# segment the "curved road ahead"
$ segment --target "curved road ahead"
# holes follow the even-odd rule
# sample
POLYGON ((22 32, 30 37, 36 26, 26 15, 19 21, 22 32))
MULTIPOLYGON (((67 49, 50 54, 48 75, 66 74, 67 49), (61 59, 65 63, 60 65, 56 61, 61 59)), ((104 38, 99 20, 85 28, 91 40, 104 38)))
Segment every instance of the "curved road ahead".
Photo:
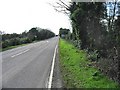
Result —
POLYGON ((51 66, 55 49, 55 48, 58 43, 59 38, 57 37, 56 37, 46 40, 35 43, 29 44, 25 46, 20 47, 13 49, 2 52, 2 61, 2 88, 46 88, 48 84, 48 80, 50 73, 51 66))

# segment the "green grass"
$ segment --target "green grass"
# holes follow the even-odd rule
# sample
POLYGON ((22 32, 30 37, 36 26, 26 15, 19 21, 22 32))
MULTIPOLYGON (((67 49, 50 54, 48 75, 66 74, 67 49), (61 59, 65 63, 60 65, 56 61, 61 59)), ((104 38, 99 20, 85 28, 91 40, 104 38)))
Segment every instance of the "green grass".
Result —
POLYGON ((61 39, 59 44, 60 54, 60 62, 62 75, 64 84, 66 88, 118 88, 119 86, 119 85, 111 80, 110 80, 96 69, 95 67, 91 66, 91 62, 87 59, 87 55, 83 50, 79 50, 75 48, 72 44, 69 43, 64 40, 61 39))
MULTIPOLYGON (((24 46, 30 44, 32 44, 30 43, 25 43, 27 44, 23 44, 14 46, 10 46, 2 49, 3 48, 0 48, 0 52, 4 51, 15 48, 22 46, 24 46)), ((37 43, 35 42, 40 42, 38 41, 33 41, 32 43, 37 43)))
POLYGON ((6 48, 2 48, 4 49, 0 48, 0 52, 3 51, 4 51, 15 48, 22 46, 28 45, 26 44, 20 44, 22 45, 10 46, 6 48))

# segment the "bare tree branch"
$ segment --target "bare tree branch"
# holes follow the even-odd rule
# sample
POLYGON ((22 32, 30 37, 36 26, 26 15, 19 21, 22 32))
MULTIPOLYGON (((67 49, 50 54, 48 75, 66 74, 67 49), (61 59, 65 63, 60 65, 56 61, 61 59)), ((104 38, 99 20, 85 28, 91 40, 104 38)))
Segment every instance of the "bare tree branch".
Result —
POLYGON ((61 0, 58 1, 60 2, 56 2, 56 5, 54 5, 50 3, 48 4, 50 5, 56 10, 54 11, 61 12, 62 12, 66 14, 69 14, 70 8, 70 7, 61 0))
POLYGON ((63 4, 68 8, 70 7, 61 0, 58 0, 63 4))

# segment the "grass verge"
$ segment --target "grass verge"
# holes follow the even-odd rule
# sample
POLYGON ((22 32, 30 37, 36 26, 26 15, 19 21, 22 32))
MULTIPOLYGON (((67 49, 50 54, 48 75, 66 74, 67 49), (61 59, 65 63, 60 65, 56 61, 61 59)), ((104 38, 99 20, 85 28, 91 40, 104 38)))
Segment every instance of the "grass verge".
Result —
POLYGON ((22 46, 28 45, 26 44, 20 44, 22 45, 10 46, 6 48, 2 48, 4 49, 0 48, 0 52, 4 51, 15 48, 22 46))
MULTIPOLYGON (((0 48, 0 52, 4 51, 15 48, 22 46, 24 46, 30 44, 32 44, 30 43, 25 43, 27 44, 23 44, 12 46, 11 46, 4 48, 0 48)), ((32 43, 33 43, 40 42, 38 41, 33 41, 32 43)))
POLYGON ((110 80, 96 69, 96 68, 92 66, 90 61, 87 59, 87 55, 83 50, 79 50, 75 48, 72 44, 69 43, 64 40, 61 39, 59 44, 60 54, 60 62, 62 75, 64 84, 66 88, 118 88, 119 86, 119 85, 111 80, 110 80))

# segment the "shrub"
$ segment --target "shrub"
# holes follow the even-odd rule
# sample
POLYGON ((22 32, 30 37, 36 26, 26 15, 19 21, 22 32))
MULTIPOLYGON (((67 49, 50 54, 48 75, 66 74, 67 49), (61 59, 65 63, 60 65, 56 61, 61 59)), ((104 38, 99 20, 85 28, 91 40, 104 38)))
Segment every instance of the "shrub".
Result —
POLYGON ((5 41, 3 41, 2 44, 2 48, 5 48, 9 46, 9 41, 7 40, 5 41))
POLYGON ((98 61, 99 54, 97 50, 93 51, 92 51, 88 53, 88 59, 90 59, 92 61, 98 61))
POLYGON ((14 38, 9 40, 11 41, 9 42, 10 46, 20 45, 21 43, 20 42, 20 38, 14 38))

